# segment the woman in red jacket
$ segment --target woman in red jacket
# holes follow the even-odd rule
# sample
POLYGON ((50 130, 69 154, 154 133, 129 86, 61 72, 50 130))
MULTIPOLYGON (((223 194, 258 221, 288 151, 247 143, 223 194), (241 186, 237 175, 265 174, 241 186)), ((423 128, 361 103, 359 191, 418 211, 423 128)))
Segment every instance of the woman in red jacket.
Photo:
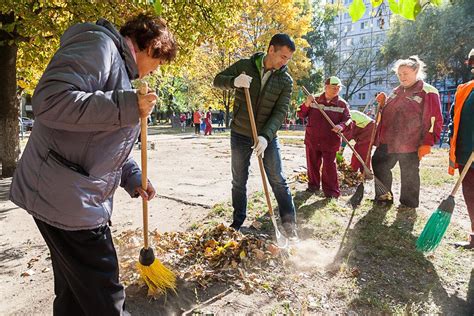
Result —
MULTIPOLYGON (((398 161, 400 166, 401 178, 400 209, 413 209, 419 206, 420 179, 419 172, 419 162, 423 156, 429 153, 432 145, 439 140, 443 122, 439 95, 437 89, 423 81, 425 74, 424 70, 425 64, 416 56, 412 56, 407 59, 401 59, 396 62, 393 69, 398 77, 400 85, 394 89, 388 98, 382 92, 376 97, 382 109, 381 120, 377 131, 376 142, 377 148, 372 158, 372 163, 375 176, 390 190, 392 185, 392 174, 391 170, 398 161)), ((393 203, 393 195, 387 196, 376 186, 375 202, 393 203)))

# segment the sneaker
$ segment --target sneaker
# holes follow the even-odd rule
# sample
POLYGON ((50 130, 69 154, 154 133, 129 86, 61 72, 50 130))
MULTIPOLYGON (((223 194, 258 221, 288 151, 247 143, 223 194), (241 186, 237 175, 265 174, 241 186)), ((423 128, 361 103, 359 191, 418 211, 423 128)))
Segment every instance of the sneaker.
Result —
POLYGON ((231 222, 233 223, 228 227, 235 229, 233 230, 239 231, 241 228, 242 224, 239 224, 235 222, 231 222))
POLYGON ((371 200, 375 205, 386 207, 384 206, 389 206, 393 205, 393 199, 387 199, 382 197, 384 196, 377 196, 372 200, 371 200))
POLYGON ((457 242, 453 243, 454 247, 457 248, 468 250, 470 250, 474 249, 474 242, 465 241, 463 242, 457 242))
POLYGON ((468 241, 461 242, 457 242, 453 243, 454 247, 463 249, 468 250, 474 249, 474 233, 471 233, 470 232, 468 241))
POLYGON ((295 223, 287 222, 282 224, 284 229, 286 233, 286 236, 290 242, 295 242, 299 241, 299 239, 296 228, 296 224, 295 223))

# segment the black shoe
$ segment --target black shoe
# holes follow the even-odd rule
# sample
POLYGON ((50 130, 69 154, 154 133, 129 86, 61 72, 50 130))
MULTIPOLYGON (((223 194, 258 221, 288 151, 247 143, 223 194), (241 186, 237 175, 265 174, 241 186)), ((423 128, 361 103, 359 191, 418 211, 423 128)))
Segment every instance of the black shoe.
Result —
POLYGON ((311 193, 318 193, 320 190, 317 188, 313 187, 309 187, 304 191, 311 193))
POLYGON ((299 239, 296 228, 296 224, 291 222, 286 222, 282 224, 284 229, 286 233, 286 236, 290 242, 295 242, 299 241, 299 239))
POLYGON ((416 207, 413 207, 402 204, 400 204, 397 209, 398 212, 409 212, 416 211, 416 207))
POLYGON ((233 223, 228 227, 235 229, 233 230, 239 231, 241 228, 242 224, 239 224, 235 222, 231 222, 233 223))

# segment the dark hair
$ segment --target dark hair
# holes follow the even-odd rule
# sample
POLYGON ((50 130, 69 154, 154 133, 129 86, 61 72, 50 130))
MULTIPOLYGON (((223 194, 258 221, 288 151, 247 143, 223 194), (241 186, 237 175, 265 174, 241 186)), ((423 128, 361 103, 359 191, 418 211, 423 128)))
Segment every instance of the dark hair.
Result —
POLYGON ((290 37, 290 36, 284 33, 276 33, 271 39, 269 45, 269 47, 273 45, 277 50, 280 47, 287 46, 293 53, 296 49, 295 44, 293 40, 290 37))
POLYGON ((169 62, 175 58, 177 53, 177 45, 174 37, 167 27, 165 20, 159 17, 145 14, 139 14, 139 15, 129 20, 121 27, 120 32, 121 36, 127 36, 133 40, 134 40, 140 50, 145 50, 152 46, 152 57, 169 62))

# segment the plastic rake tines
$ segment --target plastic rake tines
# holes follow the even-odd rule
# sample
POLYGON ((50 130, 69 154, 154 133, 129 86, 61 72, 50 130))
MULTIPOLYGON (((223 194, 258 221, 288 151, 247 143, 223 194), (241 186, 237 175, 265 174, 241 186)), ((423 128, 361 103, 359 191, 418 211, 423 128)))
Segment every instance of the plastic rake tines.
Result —
POLYGON ((449 225, 451 219, 452 213, 445 211, 441 209, 437 209, 431 216, 425 226, 416 243, 417 250, 424 252, 432 251, 438 247, 449 225))

